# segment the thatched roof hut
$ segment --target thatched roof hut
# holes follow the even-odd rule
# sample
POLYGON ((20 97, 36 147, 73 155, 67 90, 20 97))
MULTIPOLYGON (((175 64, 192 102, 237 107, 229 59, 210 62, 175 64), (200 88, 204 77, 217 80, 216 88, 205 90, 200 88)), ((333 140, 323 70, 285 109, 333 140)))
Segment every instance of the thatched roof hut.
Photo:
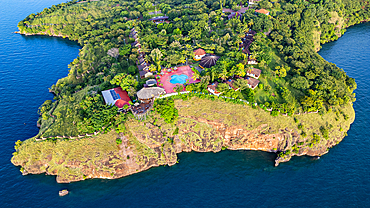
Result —
POLYGON ((160 95, 165 93, 165 90, 163 88, 157 87, 150 87, 148 88, 143 88, 139 91, 137 92, 137 96, 139 100, 144 101, 148 101, 152 99, 160 96, 160 95))
POLYGON ((199 65, 201 66, 199 67, 206 68, 210 68, 215 65, 216 65, 216 63, 219 58, 218 56, 214 55, 206 55, 208 56, 204 56, 201 60, 199 65))

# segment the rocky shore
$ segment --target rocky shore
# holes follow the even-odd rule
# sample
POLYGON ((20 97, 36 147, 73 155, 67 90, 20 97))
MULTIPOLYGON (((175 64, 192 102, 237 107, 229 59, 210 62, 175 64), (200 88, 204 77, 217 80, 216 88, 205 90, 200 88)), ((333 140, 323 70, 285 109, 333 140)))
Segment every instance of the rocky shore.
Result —
POLYGON ((46 32, 34 33, 28 33, 17 31, 13 32, 16 34, 19 34, 27 36, 33 36, 40 35, 53 37, 68 38, 68 36, 60 34, 58 34, 50 33, 50 34, 46 32))
POLYGON ((23 142, 15 153, 11 161, 15 166, 21 166, 22 174, 38 174, 57 175, 57 183, 66 183, 93 178, 101 178, 112 179, 119 178, 162 165, 174 165, 178 162, 177 153, 194 151, 201 152, 218 152, 225 149, 234 150, 254 150, 279 153, 275 161, 275 166, 282 162, 287 162, 294 156, 306 155, 311 156, 320 156, 327 153, 328 149, 339 143, 344 137, 354 119, 354 111, 351 104, 339 110, 347 113, 348 120, 332 111, 324 115, 312 114, 299 115, 294 118, 282 116, 273 117, 261 109, 253 109, 249 106, 228 103, 221 101, 212 101, 193 98, 188 101, 176 100, 176 107, 179 111, 179 117, 175 124, 167 124, 154 111, 148 120, 139 121, 132 118, 125 123, 127 131, 118 134, 114 131, 89 138, 84 138, 73 140, 64 139, 39 141, 32 138, 23 142), (327 139, 320 134, 319 128, 328 123, 332 125, 327 139), (303 137, 297 123, 303 125, 308 136, 303 137), (319 141, 314 142, 312 134, 317 134, 321 136, 319 141), (119 137, 123 141, 118 146, 116 141, 119 137))

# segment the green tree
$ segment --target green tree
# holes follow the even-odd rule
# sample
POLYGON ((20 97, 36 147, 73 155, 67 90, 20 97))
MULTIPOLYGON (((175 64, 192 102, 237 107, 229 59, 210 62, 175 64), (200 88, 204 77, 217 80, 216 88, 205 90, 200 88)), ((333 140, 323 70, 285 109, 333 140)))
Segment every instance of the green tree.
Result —
POLYGON ((246 74, 244 65, 242 63, 238 63, 236 66, 236 75, 241 76, 239 77, 244 77, 246 74))
POLYGON ((128 72, 133 75, 136 73, 137 67, 132 65, 131 64, 128 68, 128 72))
POLYGON ((182 92, 184 87, 181 85, 177 85, 174 89, 175 92, 182 92))
POLYGON ((216 88, 217 91, 220 92, 224 92, 228 90, 230 89, 228 88, 230 88, 228 84, 224 83, 219 83, 216 88))
POLYGON ((278 76, 282 78, 286 77, 287 73, 286 68, 285 70, 284 66, 276 66, 275 69, 276 71, 275 72, 278 76))
POLYGON ((248 88, 248 81, 243 79, 237 79, 234 83, 234 85, 238 87, 240 90, 244 90, 248 88))
POLYGON ((125 91, 130 91, 135 90, 132 88, 135 88, 138 84, 137 80, 131 75, 126 74, 122 73, 121 73, 117 75, 109 82, 112 84, 118 85, 119 86, 125 91))
POLYGON ((161 118, 163 118, 164 119, 166 123, 174 123, 178 117, 178 111, 175 107, 174 102, 174 100, 170 98, 166 98, 162 99, 156 99, 153 107, 156 112, 160 114, 161 118))
POLYGON ((157 48, 153 50, 152 51, 150 55, 151 58, 157 68, 157 69, 159 72, 161 68, 160 63, 162 59, 163 55, 161 51, 157 48))
POLYGON ((124 56, 125 56, 131 52, 131 45, 129 44, 128 44, 124 45, 125 46, 119 48, 119 55, 124 56))
POLYGON ((308 89, 310 87, 310 83, 309 82, 305 77, 301 76, 296 76, 291 79, 291 86, 297 89, 303 89, 301 90, 308 89))
POLYGON ((222 80, 226 80, 228 78, 229 74, 229 71, 228 73, 227 69, 224 68, 219 74, 218 77, 222 79, 222 80))

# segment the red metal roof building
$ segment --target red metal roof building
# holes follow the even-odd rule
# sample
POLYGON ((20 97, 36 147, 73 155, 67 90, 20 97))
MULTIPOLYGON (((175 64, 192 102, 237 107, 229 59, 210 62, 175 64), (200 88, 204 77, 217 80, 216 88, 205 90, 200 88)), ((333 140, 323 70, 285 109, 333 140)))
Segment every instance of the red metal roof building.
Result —
POLYGON ((123 108, 125 105, 130 106, 130 104, 131 100, 126 91, 123 91, 121 87, 118 87, 113 89, 102 91, 102 94, 107 105, 115 105, 119 108, 123 108))

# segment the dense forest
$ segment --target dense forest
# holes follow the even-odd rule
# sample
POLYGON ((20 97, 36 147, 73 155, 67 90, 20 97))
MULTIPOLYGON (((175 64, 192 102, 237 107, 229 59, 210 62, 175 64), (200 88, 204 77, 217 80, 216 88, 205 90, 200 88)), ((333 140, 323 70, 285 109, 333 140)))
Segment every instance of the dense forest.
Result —
POLYGON ((324 43, 337 40, 345 31, 347 27, 370 19, 369 3, 364 0, 263 0, 252 6, 248 4, 248 0, 174 0, 144 1, 116 0, 82 1, 75 0, 46 8, 40 13, 29 15, 17 25, 22 34, 37 34, 54 35, 76 41, 82 46, 78 57, 69 66, 69 75, 56 83, 49 90, 55 94, 55 102, 47 101, 40 108, 42 133, 48 136, 54 136, 66 131, 70 134, 86 133, 105 127, 112 127, 125 119, 122 115, 115 116, 116 108, 105 106, 99 92, 116 86, 115 78, 124 76, 127 83, 133 83, 127 89, 132 100, 136 100, 135 92, 141 88, 146 80, 138 78, 139 72, 136 64, 139 54, 138 49, 130 46, 135 40, 129 36, 133 26, 138 32, 142 52, 146 53, 145 60, 152 64, 151 71, 159 71, 161 66, 168 67, 184 64, 198 64, 192 60, 195 49, 200 48, 211 54, 215 54, 220 57, 216 65, 196 75, 201 79, 200 83, 187 86, 187 90, 207 93, 207 84, 217 80, 225 80, 232 77, 245 75, 251 68, 248 64, 248 58, 256 59, 259 63, 255 67, 262 70, 259 87, 254 90, 247 88, 241 80, 237 84, 241 90, 236 92, 220 85, 220 90, 229 97, 244 99, 257 104, 274 109, 274 116, 279 113, 309 112, 318 111, 322 114, 337 106, 342 106, 355 101, 355 96, 353 92, 356 88, 355 80, 351 78, 341 69, 323 59, 317 52, 324 43), (249 49, 251 53, 249 58, 239 47, 245 34, 251 30, 257 32, 249 49), (243 7, 250 8, 239 17, 228 18, 222 9, 227 8, 237 11, 243 7), (168 15, 168 23, 154 24, 149 18, 168 15), (52 113, 56 115, 53 130, 45 129, 50 123, 52 113), (254 9, 267 9, 270 15, 256 13, 254 9), (113 55, 107 51, 113 48, 119 48, 119 54, 113 55), (82 97, 77 93, 82 90, 88 91, 88 95, 82 97), (71 123, 77 124, 70 128, 71 123), (108 119, 101 120, 102 116, 108 119))

